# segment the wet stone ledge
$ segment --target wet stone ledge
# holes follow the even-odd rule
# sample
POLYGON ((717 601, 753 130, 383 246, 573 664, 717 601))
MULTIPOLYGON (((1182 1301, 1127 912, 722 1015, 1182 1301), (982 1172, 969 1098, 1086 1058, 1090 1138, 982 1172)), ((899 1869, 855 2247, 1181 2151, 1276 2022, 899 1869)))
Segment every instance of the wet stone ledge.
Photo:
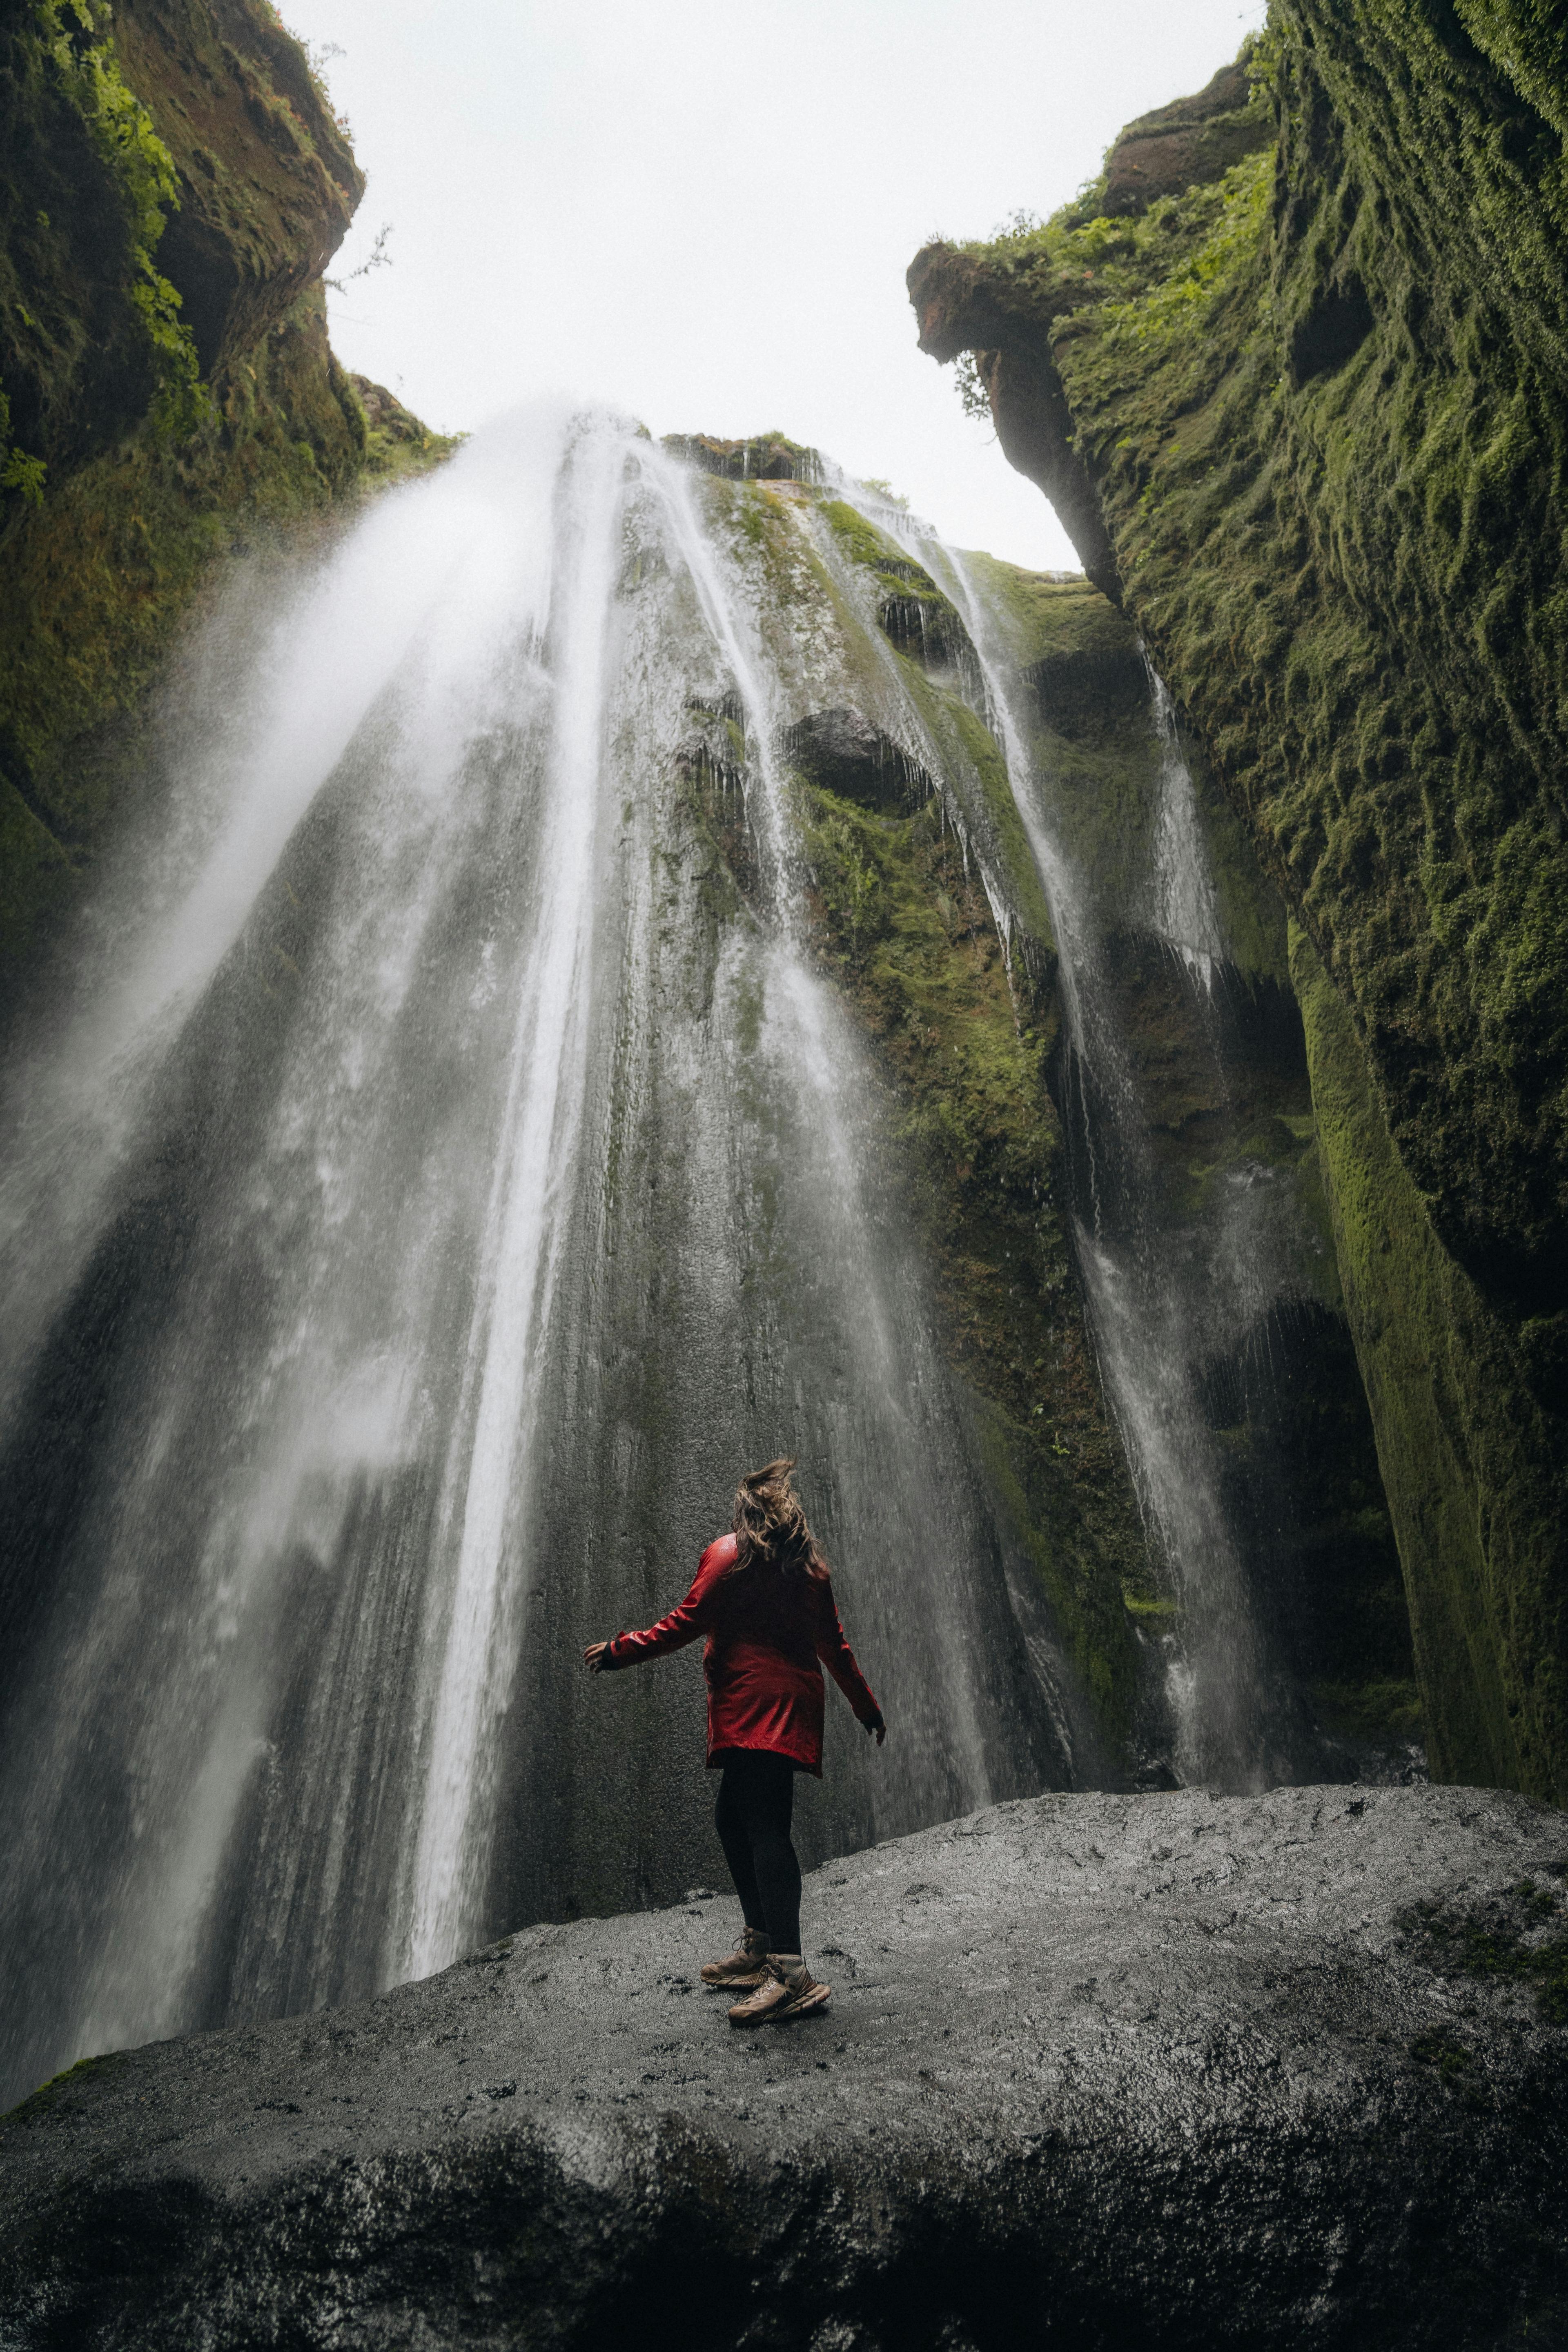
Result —
POLYGON ((731 1904, 700 1893, 661 1913, 534 1927, 363 2007, 157 2045, 85 2066, 37 2095, 0 2126, 0 2340, 6 2347, 682 2346, 870 2352, 876 2347, 1331 2347, 1558 2346, 1568 2339, 1568 1819, 1499 1791, 1425 1788, 1025 1800, 828 1865, 806 1885, 811 1956, 837 1990, 827 2016, 742 2037, 694 1981, 700 1960, 728 1947, 731 1904))

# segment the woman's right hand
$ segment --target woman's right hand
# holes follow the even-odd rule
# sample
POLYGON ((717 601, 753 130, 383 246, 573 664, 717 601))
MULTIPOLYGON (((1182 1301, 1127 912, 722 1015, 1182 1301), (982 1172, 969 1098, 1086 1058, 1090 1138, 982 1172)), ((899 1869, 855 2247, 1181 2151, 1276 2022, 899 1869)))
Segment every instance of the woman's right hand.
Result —
POLYGON ((605 1656, 608 1647, 607 1642, 600 1641, 588 1645, 584 1652, 584 1663, 589 1675, 597 1675, 605 1670, 605 1656))
POLYGON ((886 1736, 886 1726, 885 1719, 879 1716, 874 1722, 868 1723, 866 1727, 868 1733, 874 1737, 876 1743, 879 1748, 884 1742, 886 1736))

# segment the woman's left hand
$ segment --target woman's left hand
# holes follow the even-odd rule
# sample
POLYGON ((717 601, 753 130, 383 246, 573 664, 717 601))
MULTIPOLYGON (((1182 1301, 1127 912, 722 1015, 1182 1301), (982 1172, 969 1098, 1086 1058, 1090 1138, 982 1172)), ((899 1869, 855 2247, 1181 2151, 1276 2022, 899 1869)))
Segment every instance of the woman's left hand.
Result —
POLYGON ((605 1670, 605 1658, 608 1646, 607 1642, 600 1641, 588 1645, 584 1652, 584 1660, 587 1672, 591 1675, 597 1675, 605 1670))

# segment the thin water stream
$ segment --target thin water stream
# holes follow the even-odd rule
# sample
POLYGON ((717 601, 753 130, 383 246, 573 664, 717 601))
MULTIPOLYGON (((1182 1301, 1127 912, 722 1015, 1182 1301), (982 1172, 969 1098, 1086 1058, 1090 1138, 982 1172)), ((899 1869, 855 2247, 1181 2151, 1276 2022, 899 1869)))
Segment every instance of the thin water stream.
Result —
MULTIPOLYGON (((1078 1255, 1103 1379, 1121 1428, 1144 1520, 1180 1609, 1167 1644, 1165 1680, 1173 1732, 1171 1761, 1178 1779, 1244 1790, 1294 1777, 1278 1679, 1270 1671, 1247 1574, 1222 1498, 1220 1471, 1196 1387, 1203 1356, 1215 1342, 1207 1267, 1172 1242, 1146 1141, 1145 1111, 1106 963, 1103 922, 1085 877, 1058 840, 1050 776, 1039 769, 1019 707, 1023 682, 1009 670, 994 622, 961 555, 931 549, 932 569, 961 610, 982 668, 987 713, 1006 755, 1010 777, 1053 919, 1065 1033, 1061 1089, 1069 1140, 1078 1156, 1078 1255)), ((1153 926, 1206 996, 1225 954, 1188 771, 1182 756, 1167 691, 1151 670, 1152 711, 1162 746, 1153 835, 1153 926)), ((1271 1272, 1254 1266, 1250 1314, 1267 1309, 1271 1272)))

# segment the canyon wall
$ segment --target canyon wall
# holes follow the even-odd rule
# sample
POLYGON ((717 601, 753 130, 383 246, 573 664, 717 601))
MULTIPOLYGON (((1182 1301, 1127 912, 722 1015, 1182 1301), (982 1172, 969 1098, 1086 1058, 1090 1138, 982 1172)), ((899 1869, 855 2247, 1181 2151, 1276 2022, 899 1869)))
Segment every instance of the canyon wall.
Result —
POLYGON ((1004 451, 1052 498, 1090 574, 1136 625, 1293 918, 1293 958, 1346 1299, 1400 1549, 1435 1770, 1568 1797, 1568 1612, 1563 1440, 1568 1398, 1568 866, 1563 784, 1568 611, 1563 555, 1568 87, 1559 43, 1530 11, 1471 0, 1278 0, 1267 32, 1201 93, 1129 126, 1096 184, 1057 216, 982 245, 927 247, 909 272, 923 348, 943 362, 969 354, 971 401, 988 400, 1004 451))
POLYGON ((270 529, 327 513, 361 484, 429 460, 446 446, 381 392, 348 378, 329 348, 321 279, 358 205, 363 179, 307 55, 261 0, 26 0, 0 25, 0 950, 14 974, 51 916, 70 898, 110 817, 124 809, 139 771, 137 715, 215 557, 246 553, 270 529))

